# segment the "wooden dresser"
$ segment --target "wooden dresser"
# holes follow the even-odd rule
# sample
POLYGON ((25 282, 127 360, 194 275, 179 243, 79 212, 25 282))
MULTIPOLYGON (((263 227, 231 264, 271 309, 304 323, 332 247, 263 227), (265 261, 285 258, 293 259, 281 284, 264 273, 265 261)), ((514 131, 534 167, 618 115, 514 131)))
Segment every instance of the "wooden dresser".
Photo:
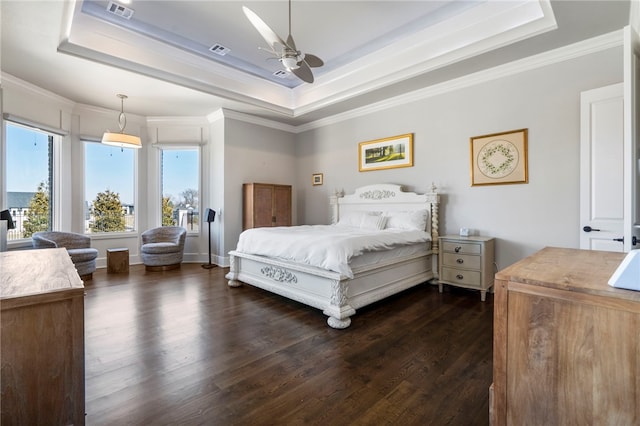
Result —
POLYGON ((292 221, 292 187, 289 185, 281 185, 257 183, 243 184, 243 229, 262 227, 283 226, 290 226, 292 221))
POLYGON ((497 273, 495 283, 494 314, 494 355, 491 415, 492 425, 600 425, 604 424, 627 425, 640 425, 640 292, 609 287, 607 281, 625 257, 623 253, 554 248, 545 248, 537 253, 497 273))
POLYGON ((84 361, 84 286, 65 248, 0 252, 0 295, 1 323, 0 349, 1 383, 0 425, 83 425, 85 412, 84 361))

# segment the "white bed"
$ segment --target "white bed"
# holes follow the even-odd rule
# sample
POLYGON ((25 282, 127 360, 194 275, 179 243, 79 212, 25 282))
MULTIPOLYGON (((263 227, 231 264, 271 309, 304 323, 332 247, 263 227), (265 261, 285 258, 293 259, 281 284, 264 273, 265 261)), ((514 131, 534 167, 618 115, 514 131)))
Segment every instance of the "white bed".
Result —
MULTIPOLYGON (((243 282, 322 310, 329 317, 327 323, 334 328, 342 329, 348 327, 357 309, 434 278, 437 270, 439 196, 433 186, 430 194, 419 194, 403 191, 400 185, 382 184, 358 188, 352 195, 335 195, 330 198, 333 225, 341 225, 353 218, 363 214, 386 216, 394 225, 393 229, 384 232, 401 233, 395 227, 398 223, 398 218, 427 211, 425 231, 414 231, 423 234, 430 241, 405 244, 382 251, 367 251, 351 258, 346 266, 336 267, 332 265, 314 266, 306 260, 271 256, 257 250, 259 245, 247 242, 247 235, 241 235, 238 248, 230 253, 230 271, 226 276, 229 286, 238 287, 243 282), (248 253, 253 251, 261 254, 248 253)), ((266 233, 279 232, 268 228, 255 232, 266 233)), ((382 238, 393 238, 386 235, 382 238)))

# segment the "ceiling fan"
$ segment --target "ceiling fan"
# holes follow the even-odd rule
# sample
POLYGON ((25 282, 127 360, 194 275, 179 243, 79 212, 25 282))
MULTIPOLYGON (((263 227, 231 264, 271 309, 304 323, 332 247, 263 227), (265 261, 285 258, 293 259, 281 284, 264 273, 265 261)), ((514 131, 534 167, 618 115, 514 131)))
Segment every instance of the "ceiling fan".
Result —
POLYGON ((308 83, 313 83, 314 77, 310 67, 321 67, 325 63, 318 57, 311 54, 305 54, 298 50, 291 34, 291 0, 289 0, 289 32, 286 42, 281 38, 255 13, 243 5, 243 12, 252 24, 268 44, 270 49, 266 50, 272 54, 282 63, 286 70, 291 72, 302 80, 308 83))

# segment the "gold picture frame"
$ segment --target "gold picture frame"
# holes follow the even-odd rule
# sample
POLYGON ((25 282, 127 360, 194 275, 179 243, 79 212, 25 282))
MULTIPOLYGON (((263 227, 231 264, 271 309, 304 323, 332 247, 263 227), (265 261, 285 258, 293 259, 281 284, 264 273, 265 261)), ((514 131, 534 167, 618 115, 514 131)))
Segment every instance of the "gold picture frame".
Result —
POLYGON ((312 174, 312 185, 314 186, 323 184, 323 174, 321 173, 315 173, 317 174, 312 174))
POLYGON ((528 146, 528 129, 520 129, 510 131, 474 137, 470 137, 471 186, 528 183, 528 160, 527 156, 528 146))
POLYGON ((359 143, 358 149, 359 157, 359 172, 413 166, 413 133, 401 135, 359 143))

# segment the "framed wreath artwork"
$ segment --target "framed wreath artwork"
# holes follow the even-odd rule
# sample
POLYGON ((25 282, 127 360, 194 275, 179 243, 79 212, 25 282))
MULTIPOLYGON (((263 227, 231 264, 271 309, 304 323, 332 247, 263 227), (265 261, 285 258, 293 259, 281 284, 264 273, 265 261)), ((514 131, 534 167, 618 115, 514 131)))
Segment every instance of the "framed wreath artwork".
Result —
POLYGON ((527 143, 528 139, 528 129, 520 129, 506 132, 480 136, 470 138, 471 168, 471 186, 501 184, 528 183, 527 143))

